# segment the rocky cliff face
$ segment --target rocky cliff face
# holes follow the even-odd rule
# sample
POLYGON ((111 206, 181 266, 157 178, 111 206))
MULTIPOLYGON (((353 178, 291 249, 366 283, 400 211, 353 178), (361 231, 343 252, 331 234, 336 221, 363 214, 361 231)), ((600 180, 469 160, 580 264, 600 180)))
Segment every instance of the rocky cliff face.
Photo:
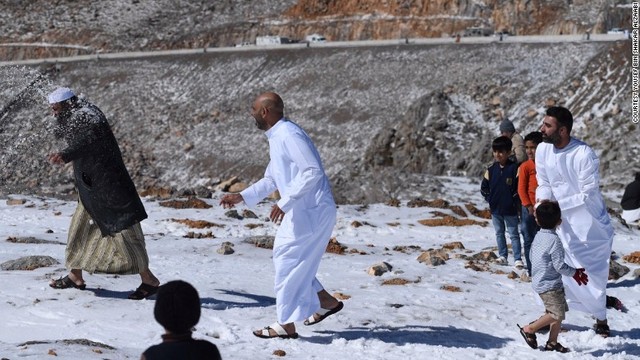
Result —
POLYGON ((618 0, 489 0, 479 1, 457 0, 297 0, 273 1, 262 0, 242 1, 181 1, 171 0, 139 1, 37 0, 26 2, 0 0, 0 43, 15 45, 8 47, 0 47, 0 57, 5 60, 39 57, 67 56, 70 52, 68 48, 50 46, 42 50, 20 48, 19 43, 75 44, 87 47, 93 52, 107 52, 226 46, 244 42, 254 42, 257 35, 279 35, 300 40, 309 33, 322 33, 330 40, 372 40, 406 38, 451 36, 473 26, 485 27, 497 31, 505 30, 518 35, 545 34, 581 34, 587 31, 594 33, 604 32, 611 27, 630 27, 630 9, 616 6, 618 0))
MULTIPOLYGON (((628 43, 620 42, 589 55, 581 49, 580 54, 586 56, 584 63, 566 72, 557 70, 567 65, 550 59, 546 61, 526 61, 522 64, 515 58, 503 59, 491 65, 494 73, 490 81, 481 74, 468 74, 467 80, 459 83, 447 82, 413 102, 392 126, 384 127, 373 137, 360 166, 368 173, 376 174, 377 182, 390 189, 398 189, 412 183, 399 173, 464 175, 478 177, 491 160, 489 145, 497 135, 498 122, 505 117, 509 117, 523 136, 532 131, 538 131, 546 106, 559 105, 570 108, 576 118, 573 135, 591 144, 600 156, 602 182, 610 189, 618 189, 630 181, 638 163, 636 159, 640 149, 635 139, 639 137, 638 126, 629 120, 630 103, 629 92, 631 79, 628 73, 630 56, 628 43), (564 72, 563 79, 554 78, 564 72), (542 75, 545 67, 549 73, 542 75)), ((552 47, 538 45, 527 48, 531 55, 552 47)), ((553 49, 564 56, 573 51, 570 46, 553 49)), ((456 63, 451 65, 451 74, 460 71, 456 63)), ((503 57, 515 49, 511 47, 508 51, 497 56, 503 57)))
POLYGON ((594 33, 605 32, 624 11, 615 7, 612 1, 602 0, 553 1, 545 0, 488 0, 480 2, 463 0, 452 1, 444 0, 402 0, 398 1, 380 0, 367 1, 351 0, 301 0, 286 12, 287 16, 301 21, 294 23, 296 27, 308 26, 307 31, 321 31, 331 39, 342 40, 381 38, 428 37, 438 37, 462 33, 466 27, 485 27, 497 31, 506 31, 520 35, 545 34, 568 34, 583 33, 588 30, 594 33))

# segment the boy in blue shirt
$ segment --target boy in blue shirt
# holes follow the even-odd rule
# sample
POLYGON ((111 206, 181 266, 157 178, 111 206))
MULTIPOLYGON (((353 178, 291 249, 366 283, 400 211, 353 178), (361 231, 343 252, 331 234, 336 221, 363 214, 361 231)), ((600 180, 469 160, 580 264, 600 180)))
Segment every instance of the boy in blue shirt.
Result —
POLYGON ((520 333, 531 348, 537 348, 536 331, 549 325, 549 338, 544 349, 548 351, 568 352, 570 350, 556 341, 560 330, 562 321, 568 308, 561 275, 570 276, 580 285, 585 285, 588 281, 588 277, 583 268, 576 269, 566 264, 564 260, 564 251, 562 243, 555 230, 561 222, 561 211, 557 202, 546 201, 539 204, 535 210, 536 221, 541 228, 535 237, 531 248, 530 259, 532 263, 532 284, 533 288, 543 301, 545 308, 545 314, 535 321, 520 329, 520 333))
POLYGON ((495 162, 485 171, 481 185, 481 194, 489 203, 493 225, 495 230, 499 256, 497 263, 507 265, 508 251, 505 235, 505 225, 509 235, 515 261, 514 265, 518 269, 522 269, 524 265, 521 259, 521 246, 518 228, 518 210, 520 206, 518 192, 517 171, 519 165, 508 158, 512 148, 512 142, 508 137, 502 136, 493 140, 492 147, 495 162))

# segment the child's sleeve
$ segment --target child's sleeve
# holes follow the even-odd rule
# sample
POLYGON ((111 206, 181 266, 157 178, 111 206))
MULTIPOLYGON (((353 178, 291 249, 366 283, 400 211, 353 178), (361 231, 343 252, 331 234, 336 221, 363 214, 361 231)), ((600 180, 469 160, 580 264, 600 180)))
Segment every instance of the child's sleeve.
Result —
POLYGON ((490 190, 489 173, 489 169, 486 169, 484 173, 481 185, 481 193, 483 197, 484 197, 486 201, 489 201, 490 190))
POLYGON ((526 163, 523 163, 518 169, 518 194, 522 205, 526 207, 527 206, 532 205, 529 199, 529 194, 528 189, 530 172, 528 170, 526 163))
MULTIPOLYGON (((518 191, 520 180, 518 175, 519 173, 519 167, 516 163, 515 167, 515 171, 514 169, 513 174, 514 183, 511 187, 512 196, 512 200, 514 204, 519 205, 520 201, 518 191)), ((519 212, 519 207, 518 210, 519 212)))
POLYGON ((553 243, 550 253, 552 264, 554 268, 559 273, 566 276, 573 276, 577 270, 565 263, 564 258, 564 250, 561 243, 560 239, 556 238, 553 243))

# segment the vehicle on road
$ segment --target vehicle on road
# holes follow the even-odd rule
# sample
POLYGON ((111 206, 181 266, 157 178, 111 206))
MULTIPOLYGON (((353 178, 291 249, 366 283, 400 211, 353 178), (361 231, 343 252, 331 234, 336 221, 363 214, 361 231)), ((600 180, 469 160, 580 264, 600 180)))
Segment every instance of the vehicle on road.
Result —
POLYGON ((493 30, 489 28, 477 27, 469 27, 471 28, 466 28, 464 31, 463 36, 467 37, 482 36, 489 36, 493 34, 494 32, 493 30))
POLYGON ((308 35, 305 37, 305 41, 311 43, 322 43, 326 42, 326 38, 323 36, 319 34, 310 34, 312 35, 308 35))
POLYGON ((286 37, 276 36, 257 36, 256 39, 256 45, 276 45, 292 43, 290 39, 286 37))

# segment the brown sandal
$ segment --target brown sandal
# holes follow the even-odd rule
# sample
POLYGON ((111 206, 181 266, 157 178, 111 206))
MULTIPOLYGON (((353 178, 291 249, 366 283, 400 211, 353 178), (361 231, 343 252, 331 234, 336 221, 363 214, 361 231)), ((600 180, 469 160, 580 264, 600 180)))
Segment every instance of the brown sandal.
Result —
POLYGON ((570 351, 570 350, 559 343, 556 343, 554 344, 550 342, 547 342, 544 349, 546 351, 556 351, 562 353, 566 353, 570 351))
POLYGON ((65 276, 58 279, 52 279, 50 283, 49 282, 49 286, 55 289, 62 289, 75 288, 81 290, 85 290, 86 286, 86 284, 77 285, 74 281, 70 279, 68 275, 65 276))
POLYGON ((148 284, 142 283, 141 284, 133 293, 131 293, 128 297, 129 299, 136 300, 140 300, 148 298, 154 295, 158 291, 159 287, 160 286, 153 286, 148 284))
POLYGON ((537 342, 537 338, 535 334, 536 333, 529 333, 525 332, 523 328, 518 324, 517 325, 520 331, 520 333, 523 337, 528 345, 533 349, 537 349, 538 345, 537 342))

